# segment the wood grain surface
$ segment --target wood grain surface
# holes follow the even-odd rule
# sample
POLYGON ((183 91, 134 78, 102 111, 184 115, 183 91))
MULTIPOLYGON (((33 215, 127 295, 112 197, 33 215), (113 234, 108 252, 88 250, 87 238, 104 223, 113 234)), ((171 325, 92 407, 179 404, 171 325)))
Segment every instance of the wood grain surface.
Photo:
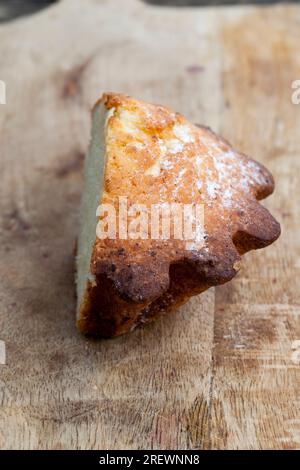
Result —
POLYGON ((291 449, 300 448, 300 300, 299 277, 300 261, 299 210, 300 180, 300 105, 291 104, 292 82, 300 77, 300 6, 285 5, 269 7, 163 8, 147 5, 137 0, 117 0, 66 0, 35 15, 0 27, 0 79, 7 83, 7 105, 0 105, 0 199, 1 221, 0 244, 0 340, 6 344, 6 365, 0 364, 0 447, 6 449, 291 449), (282 224, 283 233, 279 241, 265 250, 249 253, 244 259, 242 270, 233 282, 195 298, 173 315, 118 339, 97 341, 82 337, 75 329, 74 265, 73 248, 78 229, 78 209, 82 186, 82 165, 89 139, 91 106, 103 91, 123 91, 136 97, 168 105, 183 113, 194 122, 208 125, 220 132, 237 147, 267 165, 276 177, 277 190, 265 203, 282 224))

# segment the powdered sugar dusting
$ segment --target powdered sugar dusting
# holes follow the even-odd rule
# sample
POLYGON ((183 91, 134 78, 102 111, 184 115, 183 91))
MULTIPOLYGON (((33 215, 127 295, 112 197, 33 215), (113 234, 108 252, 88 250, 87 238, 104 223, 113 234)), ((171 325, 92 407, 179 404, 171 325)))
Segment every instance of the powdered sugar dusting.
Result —
POLYGON ((214 199, 217 195, 218 193, 219 187, 218 183, 217 183, 213 181, 207 181, 206 185, 206 189, 207 195, 208 195, 210 199, 214 199))
POLYGON ((168 149, 171 154, 175 154, 183 151, 184 147, 184 145, 180 140, 174 139, 172 139, 167 142, 168 149))
POLYGON ((186 124, 175 124, 173 128, 173 131, 176 137, 180 140, 185 143, 193 143, 194 141, 195 140, 193 135, 192 135, 190 126, 186 124))
POLYGON ((135 104, 134 108, 117 110, 116 114, 119 119, 122 132, 122 140, 125 144, 124 159, 119 163, 126 165, 126 172, 129 167, 135 181, 135 188, 139 188, 137 175, 157 177, 157 183, 147 178, 145 183, 146 187, 143 197, 151 199, 189 203, 194 202, 206 205, 209 211, 217 212, 219 218, 227 220, 229 212, 242 207, 249 198, 255 198, 257 187, 266 184, 266 175, 261 166, 254 161, 233 150, 230 145, 221 139, 208 129, 194 126, 177 114, 169 113, 165 108, 145 105, 137 109, 135 104), (130 147, 136 150, 130 152, 130 147))
POLYGON ((265 184, 265 177, 260 167, 255 161, 251 160, 236 152, 227 145, 220 141, 212 134, 202 134, 199 139, 201 144, 202 153, 198 153, 194 159, 194 167, 197 175, 196 184, 196 188, 200 190, 206 200, 208 205, 215 203, 222 205, 224 209, 236 207, 240 204, 241 198, 241 192, 248 195, 253 194, 253 188, 265 184))

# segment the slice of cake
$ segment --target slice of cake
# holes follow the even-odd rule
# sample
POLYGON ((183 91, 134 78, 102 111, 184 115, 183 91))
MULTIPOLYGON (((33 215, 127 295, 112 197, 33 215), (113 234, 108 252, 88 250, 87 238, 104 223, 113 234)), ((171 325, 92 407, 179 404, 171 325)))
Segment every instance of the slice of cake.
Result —
POLYGON ((81 213, 81 229, 78 242, 77 265, 77 322, 80 332, 105 337, 120 335, 143 323, 151 321, 161 314, 173 310, 191 297, 209 288, 230 280, 237 273, 242 254, 252 249, 265 247, 277 239, 280 233, 280 225, 258 201, 272 193, 274 186, 273 177, 262 165, 233 149, 230 144, 207 128, 193 125, 181 115, 165 107, 149 104, 121 94, 107 93, 97 102, 93 111, 92 136, 89 152, 85 164, 85 179, 81 213))

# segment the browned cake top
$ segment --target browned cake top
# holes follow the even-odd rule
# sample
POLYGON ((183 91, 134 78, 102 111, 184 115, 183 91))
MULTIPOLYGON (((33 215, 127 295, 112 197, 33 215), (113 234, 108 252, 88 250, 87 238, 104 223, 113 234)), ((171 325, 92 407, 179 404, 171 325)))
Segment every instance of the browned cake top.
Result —
POLYGON ((126 197, 128 207, 138 203, 150 208, 151 204, 175 203, 204 205, 204 226, 198 239, 191 241, 173 239, 165 240, 142 239, 135 240, 129 239, 125 240, 97 239, 93 255, 92 270, 94 274, 105 273, 114 283, 120 294, 134 300, 149 300, 162 293, 168 286, 168 276, 170 264, 184 261, 190 263, 194 271, 195 282, 205 279, 210 286, 230 279, 237 271, 240 254, 251 249, 266 246, 278 237, 280 229, 278 224, 264 207, 256 201, 272 193, 274 186, 273 177, 261 164, 232 149, 230 144, 205 127, 196 126, 188 122, 182 115, 164 107, 149 104, 124 95, 111 93, 103 95, 101 102, 110 110, 106 130, 106 149, 107 159, 103 197, 101 202, 113 204, 118 215, 120 197, 126 197))

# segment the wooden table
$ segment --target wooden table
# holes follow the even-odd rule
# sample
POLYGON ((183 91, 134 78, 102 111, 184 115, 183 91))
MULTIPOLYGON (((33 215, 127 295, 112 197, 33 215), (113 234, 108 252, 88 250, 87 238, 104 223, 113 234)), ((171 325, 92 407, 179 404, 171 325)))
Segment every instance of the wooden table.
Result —
POLYGON ((0 249, 0 339, 6 346, 6 365, 0 365, 0 448, 61 449, 210 449, 292 449, 300 447, 300 300, 299 277, 300 262, 299 211, 300 179, 300 105, 291 104, 292 82, 300 77, 300 6, 194 8, 181 9, 150 6, 136 0, 105 0, 66 0, 35 15, 0 27, 0 79, 7 83, 7 105, 0 105, 0 196, 1 218, 0 249), (73 245, 78 231, 78 208, 82 185, 82 164, 89 140, 91 104, 106 90, 121 91, 147 100, 170 105, 196 123, 205 123, 220 132, 240 149, 266 164, 276 176, 277 190, 266 204, 282 224, 283 232, 279 241, 265 250, 246 255, 240 274, 230 283, 193 299, 175 314, 118 339, 102 341, 86 339, 75 330, 73 245))

